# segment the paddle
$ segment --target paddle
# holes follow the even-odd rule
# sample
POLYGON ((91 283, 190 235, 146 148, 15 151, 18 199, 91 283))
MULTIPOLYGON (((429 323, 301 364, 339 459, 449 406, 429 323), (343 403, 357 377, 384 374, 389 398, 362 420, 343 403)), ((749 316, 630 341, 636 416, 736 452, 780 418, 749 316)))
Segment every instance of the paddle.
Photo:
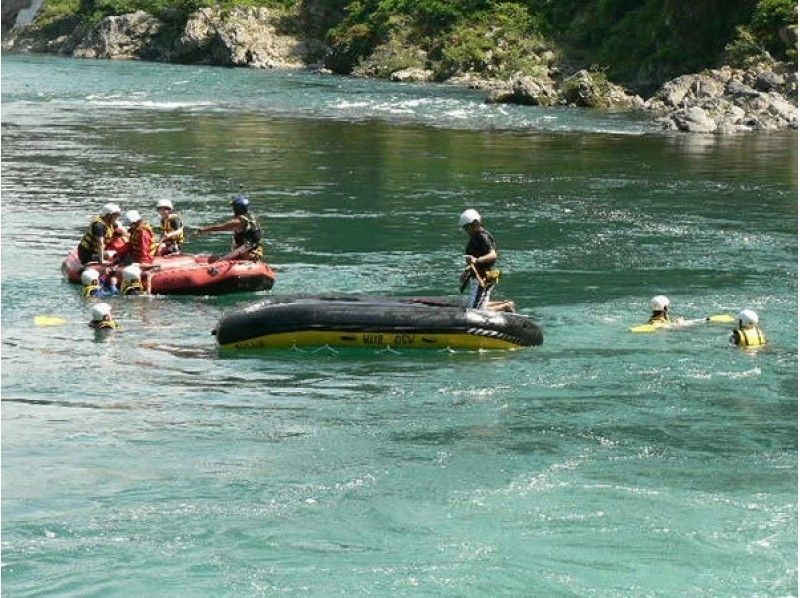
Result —
POLYGON ((686 327, 704 323, 734 323, 737 319, 727 314, 718 314, 709 316, 705 318, 701 318, 689 320, 678 320, 674 322, 659 324, 644 324, 632 327, 628 330, 635 333, 648 333, 663 329, 670 329, 686 327))
POLYGON ((245 244, 233 250, 227 254, 220 256, 211 255, 208 260, 209 265, 219 261, 231 260, 256 248, 258 245, 250 244, 245 244))
MULTIPOLYGON (((66 325, 75 324, 85 324, 85 322, 80 322, 70 321, 64 318, 55 316, 41 315, 34 316, 34 324, 39 327, 45 327, 66 325)), ((136 320, 124 320, 114 319, 114 321, 127 323, 132 322, 136 322, 136 320)))

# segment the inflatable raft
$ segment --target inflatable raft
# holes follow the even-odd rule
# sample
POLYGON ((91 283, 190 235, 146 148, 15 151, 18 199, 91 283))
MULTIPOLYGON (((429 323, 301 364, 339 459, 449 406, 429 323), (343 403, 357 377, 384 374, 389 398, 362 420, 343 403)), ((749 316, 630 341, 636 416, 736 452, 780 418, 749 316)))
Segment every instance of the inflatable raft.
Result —
POLYGON ((238 350, 270 348, 312 346, 418 348, 512 349, 543 344, 542 330, 524 315, 467 309, 446 298, 353 296, 344 295, 314 296, 296 295, 270 298, 223 317, 212 332, 223 349, 238 350))
MULTIPOLYGON (((142 284, 153 294, 207 295, 267 290, 274 286, 275 274, 267 264, 260 262, 233 260, 222 260, 209 262, 209 255, 174 255, 154 258, 152 267, 143 268, 142 284)), ((71 282, 80 282, 80 275, 84 268, 77 256, 77 250, 72 250, 62 264, 62 273, 71 282)), ((109 270, 108 266, 92 263, 87 265, 103 273, 109 270)))

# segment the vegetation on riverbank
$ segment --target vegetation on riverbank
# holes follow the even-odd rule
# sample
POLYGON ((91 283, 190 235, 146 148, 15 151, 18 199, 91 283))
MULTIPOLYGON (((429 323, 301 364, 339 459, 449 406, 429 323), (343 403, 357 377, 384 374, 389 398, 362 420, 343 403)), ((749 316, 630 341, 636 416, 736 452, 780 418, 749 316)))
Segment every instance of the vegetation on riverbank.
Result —
MULTIPOLYGON (((437 80, 467 73, 500 80, 518 72, 535 78, 585 68, 635 89, 647 89, 681 73, 693 72, 724 63, 744 65, 769 53, 775 59, 797 63, 797 3, 793 0, 607 0, 223 0, 214 4, 225 10, 247 5, 283 10, 295 17, 298 30, 323 40, 331 50, 324 61, 334 72, 383 77, 405 68, 429 69, 437 80)), ((191 13, 210 4, 209 0, 46 0, 39 18, 40 25, 56 27, 65 21, 86 31, 105 17, 145 10, 177 31, 183 27, 191 13)))

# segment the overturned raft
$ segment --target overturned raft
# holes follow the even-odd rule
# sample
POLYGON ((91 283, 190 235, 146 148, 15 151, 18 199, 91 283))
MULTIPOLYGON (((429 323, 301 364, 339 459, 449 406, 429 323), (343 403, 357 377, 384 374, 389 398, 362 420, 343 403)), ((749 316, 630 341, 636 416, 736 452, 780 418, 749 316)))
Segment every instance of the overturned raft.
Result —
POLYGON ((272 297, 223 317, 213 331, 220 346, 225 349, 240 350, 302 346, 425 348, 510 349, 543 344, 542 330, 525 316, 514 313, 500 313, 467 309, 446 298, 358 296, 345 295, 295 296, 272 297))

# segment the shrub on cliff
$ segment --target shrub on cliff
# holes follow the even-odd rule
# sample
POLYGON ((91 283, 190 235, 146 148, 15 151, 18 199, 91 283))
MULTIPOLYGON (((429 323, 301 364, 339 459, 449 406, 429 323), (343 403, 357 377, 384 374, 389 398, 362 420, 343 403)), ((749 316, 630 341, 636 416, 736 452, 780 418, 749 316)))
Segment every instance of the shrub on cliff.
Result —
POLYGON ((762 59, 765 52, 775 59, 791 62, 797 66, 798 55, 797 46, 797 5, 795 0, 760 0, 749 23, 737 27, 736 36, 726 47, 726 59, 735 66, 745 66, 751 62, 762 59))
POLYGON ((547 73, 547 64, 556 58, 551 46, 540 33, 541 25, 523 6, 507 2, 499 4, 491 9, 464 18, 443 38, 440 48, 441 60, 437 69, 437 77, 444 78, 461 73, 475 72, 498 78, 507 78, 514 73, 522 73, 540 76, 547 73))

